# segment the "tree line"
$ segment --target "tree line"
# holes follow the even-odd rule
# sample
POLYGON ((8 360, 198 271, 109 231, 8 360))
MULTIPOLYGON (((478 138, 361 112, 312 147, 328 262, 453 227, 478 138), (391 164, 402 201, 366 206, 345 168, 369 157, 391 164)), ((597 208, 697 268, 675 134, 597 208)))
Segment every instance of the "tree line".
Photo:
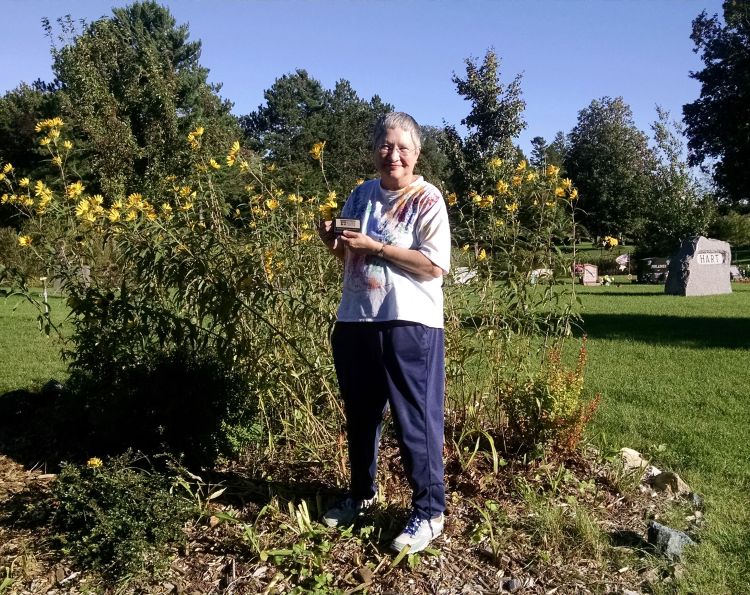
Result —
MULTIPOLYGON (((45 154, 35 144, 35 122, 60 115, 72 126, 76 148, 67 165, 88 185, 112 201, 133 192, 157 192, 185 172, 189 162, 185 138, 197 125, 205 128, 204 146, 223 150, 237 138, 255 159, 278 171, 284 187, 301 194, 315 193, 324 187, 344 198, 359 180, 374 175, 369 144, 371 127, 380 115, 396 108, 379 97, 361 98, 348 80, 341 79, 329 90, 304 69, 281 75, 264 94, 264 103, 241 117, 231 114, 232 103, 220 96, 220 86, 208 83, 208 70, 200 64, 201 42, 190 38, 187 25, 178 25, 167 8, 148 0, 113 10, 111 16, 80 25, 68 17, 44 25, 51 44, 53 82, 23 83, 0 98, 0 160, 31 177, 42 177, 45 154), (325 141, 323 166, 309 154, 312 146, 325 141)), ((592 239, 613 235, 637 244, 643 252, 669 253, 684 236, 710 231, 735 243, 749 243, 750 147, 750 18, 747 4, 726 1, 722 18, 701 13, 693 22, 692 39, 705 68, 689 75, 701 83, 701 97, 683 107, 683 123, 658 107, 650 136, 637 128, 624 98, 598 97, 580 111, 573 130, 557 133, 551 142, 535 136, 528 158, 515 141, 526 125, 520 75, 504 83, 497 54, 490 49, 481 60, 466 59, 465 71, 452 77, 458 94, 469 103, 462 134, 455 125, 427 126, 418 170, 447 193, 463 196, 483 183, 493 159, 526 160, 537 169, 556 165, 578 187, 581 222, 592 239)), ((8 205, 0 205, 0 226, 19 225, 8 205)))

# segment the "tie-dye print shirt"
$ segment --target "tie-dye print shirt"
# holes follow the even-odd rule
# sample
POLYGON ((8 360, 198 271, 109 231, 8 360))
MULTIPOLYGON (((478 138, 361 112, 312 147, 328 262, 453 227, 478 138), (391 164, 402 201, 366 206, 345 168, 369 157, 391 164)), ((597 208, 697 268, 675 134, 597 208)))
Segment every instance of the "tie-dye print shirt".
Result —
MULTIPOLYGON (((450 256, 450 234, 446 206, 440 191, 420 176, 412 184, 398 191, 390 191, 382 188, 378 179, 366 182, 355 189, 344 206, 341 217, 361 219, 362 232, 382 243, 420 251, 445 272, 449 272, 450 256)), ((348 322, 405 320, 436 328, 443 328, 443 307, 442 278, 424 278, 405 271, 389 261, 376 256, 355 254, 347 250, 345 256, 343 290, 337 316, 339 321, 348 322)))

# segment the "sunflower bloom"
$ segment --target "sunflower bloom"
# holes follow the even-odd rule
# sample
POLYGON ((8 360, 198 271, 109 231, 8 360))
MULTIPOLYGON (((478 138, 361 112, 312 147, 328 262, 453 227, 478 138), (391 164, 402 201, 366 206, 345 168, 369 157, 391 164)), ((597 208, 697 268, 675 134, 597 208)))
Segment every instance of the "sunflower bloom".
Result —
POLYGON ((565 194, 565 189, 561 186, 559 186, 555 188, 555 196, 558 197, 563 197, 565 194))
POLYGON ((80 180, 76 182, 72 183, 67 187, 66 192, 66 196, 69 198, 76 198, 84 192, 85 187, 80 180))
POLYGON ((235 141, 230 149, 229 153, 226 157, 226 160, 228 167, 232 167, 235 163, 239 154, 240 149, 240 145, 239 141, 235 141))
POLYGON ((19 186, 22 188, 26 188, 30 185, 30 181, 28 177, 25 177, 20 179, 19 182, 19 186))
POLYGON ((79 201, 76 206, 75 211, 76 217, 80 218, 84 218, 89 211, 90 207, 88 200, 83 199, 79 201))
POLYGON ((265 201, 266 206, 269 210, 273 210, 278 209, 280 204, 279 201, 274 198, 265 201))
POLYGON ((317 161, 321 160, 326 143, 326 140, 321 142, 316 142, 312 147, 309 152, 313 159, 317 161))
POLYGON ((88 468, 98 468, 102 466, 103 462, 100 458, 96 457, 93 457, 88 460, 86 464, 88 468))
POLYGON ((498 180, 496 184, 496 189, 499 194, 504 194, 508 192, 510 186, 509 185, 506 181, 502 180, 498 180))
POLYGON ((221 168, 221 165, 214 159, 212 157, 209 161, 209 166, 215 170, 217 170, 221 168))
POLYGON ((18 237, 18 242, 21 247, 27 247, 31 245, 32 244, 32 240, 31 236, 27 235, 22 235, 18 237))
POLYGON ((521 160, 518 164, 516 168, 516 172, 521 172, 525 171, 527 167, 527 163, 526 160, 521 160))
POLYGON ((578 190, 577 188, 573 188, 570 193, 569 198, 572 201, 576 200, 578 197, 578 190))

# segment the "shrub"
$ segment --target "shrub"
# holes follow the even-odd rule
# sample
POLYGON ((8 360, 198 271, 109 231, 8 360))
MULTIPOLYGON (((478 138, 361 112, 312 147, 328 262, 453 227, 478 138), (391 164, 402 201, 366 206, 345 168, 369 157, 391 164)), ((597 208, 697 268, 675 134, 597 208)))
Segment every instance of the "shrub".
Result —
POLYGON ((98 571, 108 582, 147 579, 158 576, 167 568, 169 560, 168 546, 184 541, 182 528, 193 512, 191 503, 172 494, 170 481, 160 474, 133 465, 144 462, 127 453, 104 463, 96 458, 91 458, 86 466, 64 465, 53 486, 53 497, 57 503, 53 523, 65 552, 83 566, 98 571))
POLYGON ((97 452, 118 453, 131 448, 150 454, 166 452, 182 457, 187 466, 210 466, 218 457, 235 455, 244 444, 234 439, 238 429, 251 428, 254 422, 256 401, 252 397, 242 375, 235 372, 218 358, 209 354, 195 354, 178 350, 173 352, 157 352, 150 359, 114 370, 108 365, 104 375, 93 374, 87 370, 75 370, 67 385, 85 405, 88 428, 90 433, 89 448, 97 452))

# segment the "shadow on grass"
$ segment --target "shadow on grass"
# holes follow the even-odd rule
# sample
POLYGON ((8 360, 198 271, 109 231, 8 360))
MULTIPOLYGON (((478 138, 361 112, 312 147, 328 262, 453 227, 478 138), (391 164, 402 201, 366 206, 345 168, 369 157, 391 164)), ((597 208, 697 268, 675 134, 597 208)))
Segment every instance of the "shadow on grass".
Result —
POLYGON ((750 347, 750 318, 704 317, 687 317, 638 314, 585 314, 583 323, 576 334, 585 334, 592 338, 636 341, 649 344, 683 346, 697 348, 713 348, 744 349, 750 347))

